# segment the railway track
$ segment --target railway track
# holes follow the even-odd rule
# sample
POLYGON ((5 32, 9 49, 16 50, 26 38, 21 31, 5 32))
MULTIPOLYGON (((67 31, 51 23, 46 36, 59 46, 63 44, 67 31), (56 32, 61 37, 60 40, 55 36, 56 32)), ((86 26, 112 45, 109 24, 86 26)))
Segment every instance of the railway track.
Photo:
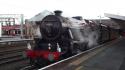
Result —
MULTIPOLYGON (((9 46, 11 47, 7 47, 6 49, 0 51, 0 65, 6 64, 12 62, 20 60, 25 59, 22 55, 24 53, 22 52, 26 50, 26 46, 21 46, 15 47, 9 46)), ((4 48, 3 46, 2 48, 4 48)), ((5 45, 5 47, 6 47, 6 46, 5 45)))
POLYGON ((25 51, 26 49, 26 47, 22 47, 20 48, 15 48, 2 51, 0 51, 0 56, 7 54, 16 53, 16 52, 25 51))
POLYGON ((11 62, 1 65, 0 66, 0 70, 18 70, 22 68, 22 67, 29 66, 29 64, 27 63, 29 63, 27 59, 20 59, 20 60, 16 58, 18 60, 15 60, 11 62))
POLYGON ((22 56, 22 52, 15 52, 17 53, 13 53, 5 55, 0 58, 0 65, 1 65, 14 62, 26 59, 26 58, 22 56))
POLYGON ((15 43, 12 44, 12 43, 8 45, 9 44, 2 43, 2 47, 0 44, 0 70, 19 70, 20 67, 24 67, 24 66, 28 65, 29 62, 28 62, 27 58, 23 56, 24 52, 27 48, 26 42, 22 43, 17 43, 13 44, 15 43))
POLYGON ((26 66, 18 70, 38 70, 38 68, 36 68, 36 67, 32 65, 33 66, 29 65, 27 66, 26 66))
POLYGON ((26 46, 19 46, 17 47, 9 48, 0 52, 0 70, 20 70, 18 68, 26 66, 27 64, 28 66, 28 62, 26 61, 28 61, 26 57, 23 56, 25 49, 26 51, 26 46), (24 65, 24 66, 23 66, 23 65, 24 65))

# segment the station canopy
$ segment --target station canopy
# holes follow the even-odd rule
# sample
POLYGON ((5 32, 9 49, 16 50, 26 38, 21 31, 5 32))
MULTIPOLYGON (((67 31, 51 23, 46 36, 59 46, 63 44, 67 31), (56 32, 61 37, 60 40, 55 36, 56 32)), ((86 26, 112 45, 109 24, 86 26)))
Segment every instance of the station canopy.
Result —
POLYGON ((107 17, 111 18, 112 19, 116 19, 125 21, 125 16, 116 15, 112 14, 105 13, 104 15, 107 17))
POLYGON ((117 15, 105 13, 104 15, 109 18, 113 21, 115 21, 117 23, 119 23, 117 24, 121 27, 119 28, 125 30, 125 16, 117 15))
POLYGON ((55 14, 47 10, 43 10, 45 11, 39 13, 33 17, 28 20, 29 21, 33 22, 37 21, 41 21, 45 16, 55 14))

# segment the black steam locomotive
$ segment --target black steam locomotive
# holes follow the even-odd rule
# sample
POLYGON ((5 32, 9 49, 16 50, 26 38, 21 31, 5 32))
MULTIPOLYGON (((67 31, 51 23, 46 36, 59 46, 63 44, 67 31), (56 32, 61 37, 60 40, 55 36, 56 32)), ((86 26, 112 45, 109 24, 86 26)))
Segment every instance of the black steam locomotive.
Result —
POLYGON ((38 26, 40 31, 41 37, 38 37, 34 38, 35 42, 35 47, 32 48, 27 50, 27 56, 32 64, 36 64, 40 66, 48 64, 51 62, 57 61, 68 57, 81 52, 85 50, 89 49, 99 44, 116 38, 120 36, 119 35, 117 29, 113 29, 107 26, 100 24, 95 23, 92 21, 88 20, 84 20, 79 16, 70 18, 61 16, 62 11, 55 11, 55 14, 53 15, 49 15, 43 18, 42 21, 37 21, 36 23, 38 26))

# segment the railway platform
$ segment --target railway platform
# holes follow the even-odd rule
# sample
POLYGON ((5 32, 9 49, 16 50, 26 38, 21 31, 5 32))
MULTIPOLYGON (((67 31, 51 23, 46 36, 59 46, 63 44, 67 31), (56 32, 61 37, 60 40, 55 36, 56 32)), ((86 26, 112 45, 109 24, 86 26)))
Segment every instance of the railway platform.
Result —
POLYGON ((119 39, 109 42, 91 50, 86 51, 82 53, 72 57, 58 62, 42 68, 38 70, 125 70, 125 38, 119 38, 119 39))

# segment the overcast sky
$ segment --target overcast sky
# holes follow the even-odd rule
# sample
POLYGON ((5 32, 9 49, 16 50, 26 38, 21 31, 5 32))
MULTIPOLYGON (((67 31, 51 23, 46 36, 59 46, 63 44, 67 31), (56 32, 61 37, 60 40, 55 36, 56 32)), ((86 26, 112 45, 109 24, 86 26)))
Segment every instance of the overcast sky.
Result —
POLYGON ((0 14, 24 14, 25 16, 25 18, 30 18, 37 14, 38 13, 39 13, 45 10, 53 11, 56 10, 61 10, 63 11, 63 15, 66 16, 70 16, 68 17, 75 16, 83 16, 83 18, 100 18, 97 16, 101 15, 102 17, 104 13, 109 13, 123 15, 124 17, 125 13, 125 1, 123 0, 0 0, 0 14))

